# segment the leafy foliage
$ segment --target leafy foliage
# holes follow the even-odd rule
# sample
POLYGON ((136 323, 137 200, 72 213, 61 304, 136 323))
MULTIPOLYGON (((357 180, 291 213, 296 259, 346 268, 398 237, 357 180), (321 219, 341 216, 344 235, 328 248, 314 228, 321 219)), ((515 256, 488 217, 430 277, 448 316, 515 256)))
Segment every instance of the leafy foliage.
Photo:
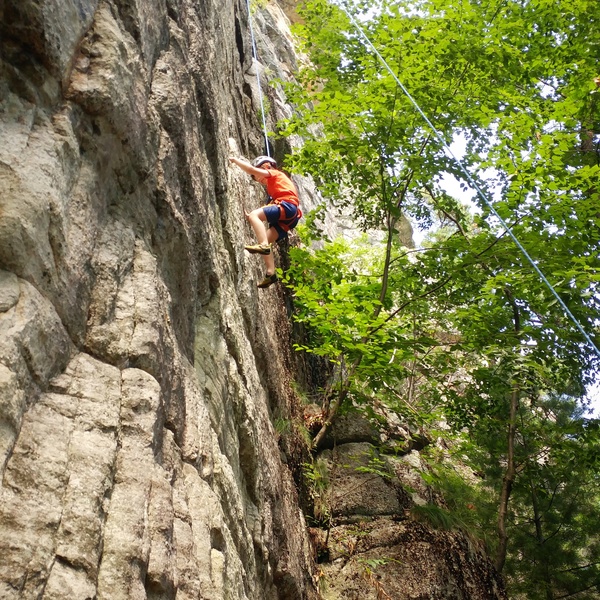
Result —
MULTIPOLYGON (((585 420, 575 408, 600 361, 479 196, 471 197, 476 216, 444 189, 444 176, 465 180, 462 171, 357 33, 343 10, 326 0, 306 1, 301 35, 310 61, 301 75, 301 86, 286 89, 301 111, 281 126, 283 135, 301 134, 308 142, 293 158, 291 167, 313 175, 331 201, 352 211, 357 227, 384 230, 386 242, 378 249, 364 242, 322 241, 320 251, 310 247, 315 230, 304 230, 305 248, 296 248, 287 278, 296 300, 297 319, 307 324, 312 338, 299 349, 321 355, 337 366, 336 377, 324 399, 328 423, 350 403, 376 419, 393 412, 417 427, 445 418, 457 436, 469 431, 464 453, 474 470, 485 475, 473 520, 484 538, 498 537, 491 545, 516 594, 529 598, 598 594, 600 552, 593 514, 598 511, 598 426, 585 420), (434 230, 420 249, 403 248, 396 229, 404 216, 434 230)), ((368 36, 448 143, 463 140, 462 163, 598 347, 600 255, 600 106, 595 82, 600 56, 600 17, 595 0, 480 2, 476 0, 382 0, 376 3, 357 2, 352 6, 368 36)))
POLYGON ((313 517, 316 523, 326 522, 331 518, 330 501, 330 485, 329 476, 326 463, 322 459, 317 459, 303 465, 304 476, 307 481, 312 496, 313 510, 313 517))

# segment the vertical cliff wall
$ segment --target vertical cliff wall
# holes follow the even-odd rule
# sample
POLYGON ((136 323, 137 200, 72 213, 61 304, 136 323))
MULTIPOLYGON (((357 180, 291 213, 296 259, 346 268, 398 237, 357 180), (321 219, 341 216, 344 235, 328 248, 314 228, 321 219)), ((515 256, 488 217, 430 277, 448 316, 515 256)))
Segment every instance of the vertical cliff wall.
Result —
POLYGON ((256 290, 262 261, 244 254, 243 245, 253 238, 242 211, 258 206, 263 192, 249 185, 247 177, 229 166, 227 155, 264 153, 258 120, 245 2, 230 0, 5 0, 0 3, 0 568, 0 598, 99 598, 303 599, 315 597, 304 524, 289 471, 282 462, 270 418, 288 412, 290 400, 287 318, 279 289, 256 290))

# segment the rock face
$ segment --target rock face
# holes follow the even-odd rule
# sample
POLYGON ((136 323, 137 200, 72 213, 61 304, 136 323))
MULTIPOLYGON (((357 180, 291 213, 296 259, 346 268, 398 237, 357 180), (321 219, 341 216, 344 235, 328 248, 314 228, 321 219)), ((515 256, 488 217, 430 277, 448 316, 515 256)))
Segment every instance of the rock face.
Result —
MULTIPOLYGON (((291 110, 280 88, 267 86, 267 72, 282 78, 293 76, 297 60, 282 8, 273 1, 254 15, 259 53, 267 68, 253 60, 245 2, 238 0, 2 0, 0 12, 0 599, 307 600, 317 599, 316 572, 328 579, 328 598, 503 598, 485 556, 459 534, 436 531, 405 516, 423 492, 408 459, 386 462, 391 477, 380 473, 379 432, 360 422, 341 423, 334 429, 335 439, 321 457, 334 483, 328 504, 336 524, 326 545, 330 561, 317 569, 290 469, 299 466, 281 454, 273 424, 299 412, 291 383, 294 371, 286 297, 276 285, 264 291, 255 288, 264 270, 260 258, 244 254, 243 246, 254 239, 243 213, 260 205, 264 192, 228 163, 228 156, 264 154, 257 73, 262 79, 270 128, 291 110)), ((321 200, 311 180, 296 176, 305 212, 321 200)), ((273 151, 278 160, 302 140, 275 141, 273 151)), ((295 0, 284 0, 283 8, 295 19, 295 0)))
POLYGON ((498 581, 480 549, 463 535, 449 532, 441 532, 411 520, 399 521, 389 518, 380 518, 371 522, 363 522, 335 527, 331 532, 330 547, 330 563, 323 568, 330 585, 324 595, 325 600, 393 599, 420 600, 490 600, 498 598, 506 598, 498 581))
POLYGON ((355 413, 343 415, 335 421, 313 466, 314 475, 320 482, 313 513, 322 526, 310 529, 317 552, 324 587, 323 600, 507 600, 504 586, 482 544, 460 529, 445 529, 428 516, 435 509, 443 510, 447 506, 441 495, 426 484, 420 474, 428 470, 419 450, 435 442, 402 425, 382 411, 376 425, 355 413))
MULTIPOLYGON (((481 544, 461 531, 438 529, 426 521, 420 523, 414 506, 443 504, 443 499, 438 497, 424 484, 418 474, 419 469, 425 469, 416 450, 404 456, 383 455, 370 441, 373 432, 370 427, 364 429, 363 441, 343 442, 343 430, 340 444, 321 453, 318 460, 324 462, 328 488, 324 494, 326 500, 321 509, 327 515, 328 529, 311 529, 319 552, 321 574, 325 582, 324 600, 394 599, 403 600, 505 600, 506 596, 503 585, 481 544)), ((354 439, 360 439, 355 425, 350 432, 354 439)))
POLYGON ((248 156, 264 152, 254 99, 250 40, 245 3, 228 0, 62 0, 6 0, 0 4, 0 595, 4 599, 171 598, 236 599, 315 598, 311 555, 293 481, 281 457, 270 418, 290 412, 288 320, 280 290, 256 291, 256 279, 263 274, 261 260, 242 251, 253 238, 242 212, 258 206, 263 194, 227 162, 230 153, 248 156))

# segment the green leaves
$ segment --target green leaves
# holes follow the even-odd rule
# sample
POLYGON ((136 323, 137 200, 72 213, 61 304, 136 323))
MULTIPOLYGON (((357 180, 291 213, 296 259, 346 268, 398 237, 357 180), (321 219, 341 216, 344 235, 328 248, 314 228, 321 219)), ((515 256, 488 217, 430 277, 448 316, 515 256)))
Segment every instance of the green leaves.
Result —
MULTIPOLYGON (((587 425, 574 407, 600 362, 552 294, 501 226, 487 202, 476 196, 478 216, 470 216, 462 201, 442 188, 444 174, 465 177, 388 72, 359 37, 342 11, 324 0, 307 1, 302 31, 310 60, 301 75, 301 87, 287 89, 300 112, 282 125, 282 134, 300 134, 308 141, 293 159, 294 168, 313 175, 327 198, 351 211, 357 228, 382 230, 386 239, 378 249, 364 243, 325 242, 322 250, 295 249, 287 281, 294 293, 298 319, 308 327, 310 338, 302 347, 336 364, 338 397, 330 406, 353 404, 372 416, 395 412, 412 425, 430 423, 442 413, 459 438, 468 430, 466 455, 476 470, 487 475, 478 525, 489 540, 492 499, 499 500, 509 452, 514 455, 514 482, 505 525, 510 534, 507 569, 516 594, 544 598, 577 593, 575 578, 585 559, 598 558, 597 539, 591 534, 591 507, 597 503, 597 427, 587 425), (395 226, 406 216, 432 230, 418 251, 401 247, 395 226), (591 499, 578 507, 575 500, 580 493, 591 499), (516 396, 521 397, 515 421, 514 414, 516 396)), ((465 140, 461 162, 586 331, 597 336, 600 305, 600 152, 600 98, 593 82, 600 62, 600 17, 595 0, 503 2, 493 4, 464 0, 385 0, 374 7, 357 2, 365 32, 446 141, 465 140)), ((591 582, 598 572, 587 568, 585 578, 591 582)), ((304 231, 307 245, 316 234, 304 231)))

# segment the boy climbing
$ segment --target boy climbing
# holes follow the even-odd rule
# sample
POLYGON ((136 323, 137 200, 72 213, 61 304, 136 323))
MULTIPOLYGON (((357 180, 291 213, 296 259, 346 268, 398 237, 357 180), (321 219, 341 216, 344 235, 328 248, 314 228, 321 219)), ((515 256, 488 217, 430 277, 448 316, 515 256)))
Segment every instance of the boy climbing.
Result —
POLYGON ((245 212, 245 216, 251 225, 257 238, 257 244, 244 246, 248 252, 262 255, 266 268, 265 278, 258 284, 258 288, 266 288, 277 281, 277 277, 271 245, 279 239, 285 237, 290 229, 295 227, 302 215, 299 205, 298 192, 293 182, 282 172, 278 170, 275 160, 268 156, 258 156, 251 164, 244 160, 233 157, 229 158, 230 162, 237 165, 254 179, 266 187, 269 198, 268 204, 249 213, 245 212), (267 230, 264 226, 265 221, 270 226, 267 230))

